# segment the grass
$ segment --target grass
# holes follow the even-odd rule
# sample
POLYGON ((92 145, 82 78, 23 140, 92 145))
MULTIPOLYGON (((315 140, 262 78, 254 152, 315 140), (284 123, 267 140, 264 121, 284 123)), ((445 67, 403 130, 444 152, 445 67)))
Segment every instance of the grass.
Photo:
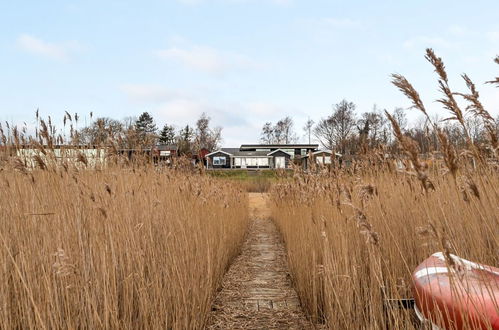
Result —
POLYGON ((233 170, 214 170, 206 171, 207 175, 214 178, 230 183, 235 183, 244 190, 248 192, 268 192, 272 184, 283 178, 290 176, 289 172, 270 170, 260 170, 254 171, 231 169, 233 170))
POLYGON ((0 175, 0 329, 106 328, 154 328, 199 329, 205 326, 214 294, 229 263, 238 252, 246 229, 248 213, 246 192, 227 183, 222 189, 209 177, 180 171, 160 170, 148 166, 134 168, 109 168, 99 171, 78 169, 70 166, 68 170, 55 168, 29 171, 4 167, 0 175))

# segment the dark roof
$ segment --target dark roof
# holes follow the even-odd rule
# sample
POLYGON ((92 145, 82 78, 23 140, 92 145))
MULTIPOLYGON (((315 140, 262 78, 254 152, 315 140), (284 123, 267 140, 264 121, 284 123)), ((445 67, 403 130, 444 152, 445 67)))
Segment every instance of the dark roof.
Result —
POLYGON ((264 149, 262 148, 269 149, 280 149, 278 148, 285 149, 316 149, 320 146, 317 144, 245 144, 241 145, 240 150, 249 149, 264 149))
MULTIPOLYGON (((332 155, 333 153, 332 151, 328 150, 318 150, 312 153, 313 156, 319 155, 324 153, 332 155)), ((335 157, 342 157, 342 155, 340 153, 334 152, 335 157)), ((307 158, 309 157, 308 153, 307 155, 302 157, 303 158, 307 158)))
POLYGON ((239 148, 222 148, 219 150, 227 153, 232 154, 239 151, 239 148))
POLYGON ((268 152, 269 151, 247 151, 241 150, 238 148, 222 148, 221 151, 228 153, 234 156, 267 156, 268 152))

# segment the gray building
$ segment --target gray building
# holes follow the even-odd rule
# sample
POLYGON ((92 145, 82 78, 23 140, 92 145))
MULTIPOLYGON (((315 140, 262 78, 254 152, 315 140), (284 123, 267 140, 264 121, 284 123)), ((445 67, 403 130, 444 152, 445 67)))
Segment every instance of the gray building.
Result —
POLYGON ((249 169, 283 169, 290 168, 291 163, 301 164, 301 160, 310 153, 318 150, 318 144, 245 144, 237 148, 222 148, 206 155, 206 160, 207 168, 214 169, 228 169, 232 168, 249 169))

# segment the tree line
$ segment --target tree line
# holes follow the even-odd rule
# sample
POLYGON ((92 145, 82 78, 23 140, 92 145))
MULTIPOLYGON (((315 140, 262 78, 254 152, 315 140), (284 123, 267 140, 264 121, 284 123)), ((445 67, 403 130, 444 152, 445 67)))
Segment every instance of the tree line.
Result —
MULTIPOLYGON (((312 137, 318 140, 323 148, 338 151, 344 154, 353 154, 365 152, 369 149, 390 149, 391 152, 396 151, 397 145, 396 140, 408 138, 416 143, 421 153, 428 153, 439 149, 443 145, 464 151, 471 150, 477 154, 479 150, 496 157, 499 152, 499 115, 494 119, 481 102, 477 88, 468 75, 462 73, 461 77, 466 84, 467 92, 455 92, 451 90, 443 61, 432 49, 427 48, 425 58, 434 68, 438 76, 439 91, 442 97, 436 100, 450 116, 442 119, 437 115, 429 115, 418 93, 405 77, 398 74, 392 74, 392 84, 413 102, 409 109, 419 110, 421 117, 409 126, 405 111, 401 108, 397 108, 391 113, 385 110, 381 111, 376 107, 358 116, 355 104, 346 100, 333 105, 331 114, 316 122, 309 118, 303 128, 310 144, 312 137), (460 104, 460 100, 465 103, 464 107, 460 104)), ((261 141, 265 143, 285 143, 297 141, 297 136, 293 129, 293 120, 288 116, 274 124, 266 122, 261 131, 261 141)), ((499 77, 485 83, 499 87, 499 77)), ((493 61, 499 65, 499 55, 493 61)))
MULTIPOLYGON (((391 125, 385 113, 385 109, 381 110, 375 104, 371 110, 357 115, 355 103, 343 100, 333 105, 331 113, 315 122, 309 118, 302 129, 306 140, 310 143, 315 139, 323 148, 346 154, 355 154, 365 152, 370 149, 385 148, 397 148, 391 125)), ((438 149, 438 133, 434 126, 425 118, 418 119, 410 125, 406 114, 403 108, 395 108, 390 114, 401 129, 402 133, 416 141, 422 153, 426 153, 438 149)), ((450 140, 457 148, 464 148, 467 144, 465 137, 468 133, 477 145, 487 143, 488 133, 486 125, 481 118, 471 115, 467 119, 467 133, 463 132, 463 127, 454 121, 451 121, 434 116, 433 121, 440 124, 439 129, 446 132, 450 140)), ((268 121, 263 125, 260 136, 260 142, 269 144, 296 143, 299 139, 294 127, 293 119, 288 116, 274 123, 268 121)), ((499 134, 499 115, 494 121, 496 134, 499 134)))
POLYGON ((174 125, 166 123, 159 130, 154 119, 148 112, 143 112, 138 118, 128 117, 121 121, 107 117, 101 117, 96 119, 88 126, 83 128, 73 135, 73 140, 76 138, 79 144, 94 145, 105 145, 112 141, 118 144, 119 148, 128 148, 133 149, 141 147, 148 147, 159 144, 170 145, 175 145, 178 149, 180 154, 196 154, 202 149, 214 150, 220 147, 222 127, 211 127, 211 119, 206 113, 202 113, 193 126, 187 125, 177 130, 174 125))

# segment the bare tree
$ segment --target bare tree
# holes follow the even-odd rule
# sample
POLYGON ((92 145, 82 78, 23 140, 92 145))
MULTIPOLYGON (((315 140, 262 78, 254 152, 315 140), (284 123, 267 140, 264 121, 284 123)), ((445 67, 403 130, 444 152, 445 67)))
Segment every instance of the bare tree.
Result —
POLYGON ((308 138, 308 142, 310 145, 311 141, 311 137, 314 123, 315 122, 311 119, 309 117, 305 124, 303 128, 303 129, 305 133, 308 138))
POLYGON ((260 139, 262 143, 268 144, 272 144, 274 141, 274 128, 271 122, 266 122, 262 128, 261 136, 260 139))
POLYGON ((323 146, 324 147, 331 150, 336 148, 338 150, 342 153, 346 153, 347 149, 347 142, 351 135, 355 127, 356 121, 354 112, 356 107, 354 103, 343 100, 341 102, 333 106, 333 113, 329 116, 320 120, 314 130, 314 134, 323 146))
POLYGON ((399 107, 397 107, 398 108, 395 108, 393 114, 392 112, 392 116, 400 128, 403 133, 407 128, 408 122, 406 114, 403 108, 399 107))
POLYGON ((293 128, 294 124, 294 123, 291 117, 287 116, 286 117, 278 121, 275 126, 275 130, 276 142, 278 143, 282 143, 287 144, 296 142, 297 138, 293 128))
POLYGON ((80 136, 81 142, 90 145, 100 145, 107 144, 109 139, 114 140, 121 138, 124 132, 123 124, 120 121, 105 117, 101 117, 96 119, 91 125, 84 128, 80 130, 80 136))
POLYGON ((360 134, 361 140, 365 141, 371 147, 376 147, 382 144, 386 144, 388 141, 388 133, 387 120, 385 116, 378 110, 375 104, 372 111, 363 113, 361 119, 359 119, 357 126, 360 134))
POLYGON ((319 141, 322 146, 327 149, 332 150, 335 148, 337 142, 335 133, 336 129, 336 123, 332 117, 330 116, 326 118, 322 118, 314 128, 314 135, 319 141))
POLYGON ((212 151, 218 148, 221 141, 221 136, 222 128, 220 127, 210 128, 210 123, 211 119, 206 113, 202 113, 200 117, 196 123, 196 129, 194 139, 194 147, 197 152, 204 148, 208 150, 212 151))
POLYGON ((294 124, 292 118, 288 116, 278 121, 274 126, 271 122, 266 122, 262 128, 261 137, 260 139, 262 143, 271 144, 287 144, 296 142, 297 138, 293 128, 294 124))
POLYGON ((487 140, 486 136, 486 132, 482 118, 475 116, 469 116, 469 118, 467 118, 468 129, 472 140, 475 144, 483 143, 487 140))

